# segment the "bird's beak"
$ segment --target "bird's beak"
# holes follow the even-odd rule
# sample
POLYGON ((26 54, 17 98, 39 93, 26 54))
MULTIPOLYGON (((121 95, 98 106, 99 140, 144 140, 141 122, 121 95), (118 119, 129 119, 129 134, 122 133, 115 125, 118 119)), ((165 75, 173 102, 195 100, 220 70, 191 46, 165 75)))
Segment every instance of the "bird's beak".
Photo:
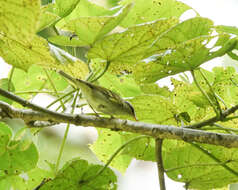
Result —
POLYGON ((134 114, 134 117, 135 121, 139 121, 136 117, 134 114))

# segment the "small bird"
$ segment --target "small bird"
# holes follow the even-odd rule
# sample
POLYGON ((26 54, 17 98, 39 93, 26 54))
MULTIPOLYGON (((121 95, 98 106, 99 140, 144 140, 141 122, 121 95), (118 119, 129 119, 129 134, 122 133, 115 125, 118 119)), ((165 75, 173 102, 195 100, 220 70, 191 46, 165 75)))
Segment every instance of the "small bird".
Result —
POLYGON ((80 88, 83 95, 87 101, 90 106, 94 109, 98 111, 109 115, 112 117, 115 115, 127 115, 132 116, 137 122, 137 120, 133 106, 128 102, 121 98, 117 93, 113 92, 110 90, 100 86, 87 82, 83 80, 74 78, 62 71, 59 71, 58 73, 75 84, 78 88, 80 88))

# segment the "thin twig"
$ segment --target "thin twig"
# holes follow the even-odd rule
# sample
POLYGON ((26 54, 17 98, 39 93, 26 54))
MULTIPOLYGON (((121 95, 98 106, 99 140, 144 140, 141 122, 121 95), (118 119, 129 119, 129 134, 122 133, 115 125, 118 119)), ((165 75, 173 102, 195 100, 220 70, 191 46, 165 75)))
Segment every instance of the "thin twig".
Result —
POLYGON ((157 166, 159 181, 160 186, 160 190, 166 190, 165 184, 164 173, 163 161, 162 156, 162 147, 163 139, 161 139, 157 138, 156 140, 155 138, 155 153, 157 166))
POLYGON ((46 108, 48 108, 52 106, 53 105, 67 96, 68 96, 75 92, 76 90, 75 89, 71 91, 60 97, 49 104, 46 108))
POLYGON ((219 116, 222 114, 222 110, 218 101, 215 93, 210 83, 209 82, 201 69, 200 67, 199 71, 205 81, 208 86, 210 90, 213 95, 214 98, 219 112, 219 116))
POLYGON ((217 116, 221 115, 220 114, 217 110, 216 106, 214 104, 210 98, 207 94, 202 88, 199 84, 194 74, 194 72, 192 69, 191 74, 192 76, 195 84, 199 90, 200 90, 203 95, 208 101, 212 107, 217 116))
POLYGON ((104 69, 100 74, 100 75, 95 78, 91 81, 89 82, 94 82, 101 78, 106 72, 108 69, 110 65, 110 62, 108 61, 107 60, 106 65, 104 69))
MULTIPOLYGON (((68 123, 64 134, 63 140, 60 147, 59 155, 58 155, 55 167, 55 174, 57 173, 59 166, 60 162, 63 152, 67 138, 70 126, 70 123, 68 123)), ((78 90, 76 96, 75 94, 74 100, 72 106, 71 114, 73 114, 76 106, 76 101, 78 97, 79 92, 78 90)))
MULTIPOLYGON (((44 71, 46 74, 49 81, 51 85, 51 86, 55 92, 57 97, 59 98, 60 97, 56 88, 53 81, 52 80, 47 70, 45 68, 44 71)), ((61 99, 60 98, 60 103, 64 111, 66 108, 61 99)))
POLYGON ((13 75, 15 68, 14 66, 13 66, 10 71, 9 81, 8 86, 8 91, 11 91, 11 84, 13 75))
MULTIPOLYGON (((55 94, 55 92, 54 91, 50 91, 38 90, 34 90, 30 91, 18 91, 13 93, 20 95, 18 94, 41 94, 39 93, 44 94, 55 94)), ((64 94, 64 92, 58 92, 58 94, 64 94)))
POLYGON ((190 125, 184 126, 184 128, 188 128, 195 129, 201 128, 201 127, 214 124, 216 122, 225 120, 225 121, 230 118, 226 117, 238 110, 238 105, 236 105, 222 112, 222 115, 219 117, 216 116, 206 120, 190 125))

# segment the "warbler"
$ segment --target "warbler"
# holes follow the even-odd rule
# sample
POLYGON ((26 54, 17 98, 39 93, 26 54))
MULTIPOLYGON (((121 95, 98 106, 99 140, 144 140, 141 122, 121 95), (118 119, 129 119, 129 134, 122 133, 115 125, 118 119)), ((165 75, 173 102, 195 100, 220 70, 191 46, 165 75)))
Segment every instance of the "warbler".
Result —
POLYGON ((91 83, 83 80, 74 78, 62 71, 58 71, 58 73, 67 79, 74 83, 77 88, 80 88, 83 95, 87 101, 90 106, 97 111, 100 112, 110 115, 112 117, 116 115, 121 115, 132 116, 137 122, 137 120, 133 106, 127 101, 126 101, 122 98, 116 93, 108 89, 91 83))

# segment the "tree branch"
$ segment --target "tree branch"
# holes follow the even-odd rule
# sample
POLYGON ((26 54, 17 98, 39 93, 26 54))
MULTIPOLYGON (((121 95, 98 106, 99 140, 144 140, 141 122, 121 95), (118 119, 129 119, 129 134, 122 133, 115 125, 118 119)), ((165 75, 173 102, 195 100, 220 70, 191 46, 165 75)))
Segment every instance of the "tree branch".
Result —
POLYGON ((222 113, 220 116, 220 117, 215 116, 207 120, 190 125, 183 127, 186 128, 197 129, 202 127, 208 125, 214 124, 216 122, 225 120, 226 117, 238 110, 238 105, 236 105, 232 107, 231 108, 224 111, 222 113))
POLYGON ((156 160, 158 173, 160 186, 160 190, 166 190, 164 175, 163 159, 162 158, 162 147, 163 139, 158 139, 160 138, 156 139, 155 140, 155 150, 156 160))
MULTIPOLYGON (((23 119, 27 123, 32 123, 36 121, 52 122, 52 125, 56 123, 68 123, 82 126, 86 127, 93 126, 99 128, 105 128, 110 129, 116 131, 123 131, 146 135, 148 135, 155 138, 183 140, 187 142, 196 142, 209 144, 216 145, 220 145, 226 147, 234 147, 238 148, 238 135, 225 134, 209 132, 187 128, 183 128, 179 127, 163 125, 143 123, 144 122, 137 122, 126 120, 119 119, 101 118, 93 116, 76 114, 78 115, 65 114, 54 112, 49 110, 44 113, 37 111, 22 109, 17 109, 1 101, 0 102, 0 116, 3 118, 9 117, 12 118, 19 118, 23 119)), ((238 105, 225 112, 227 114, 233 110, 233 112, 238 109, 238 105)), ((45 110, 45 107, 40 109, 45 110)))

